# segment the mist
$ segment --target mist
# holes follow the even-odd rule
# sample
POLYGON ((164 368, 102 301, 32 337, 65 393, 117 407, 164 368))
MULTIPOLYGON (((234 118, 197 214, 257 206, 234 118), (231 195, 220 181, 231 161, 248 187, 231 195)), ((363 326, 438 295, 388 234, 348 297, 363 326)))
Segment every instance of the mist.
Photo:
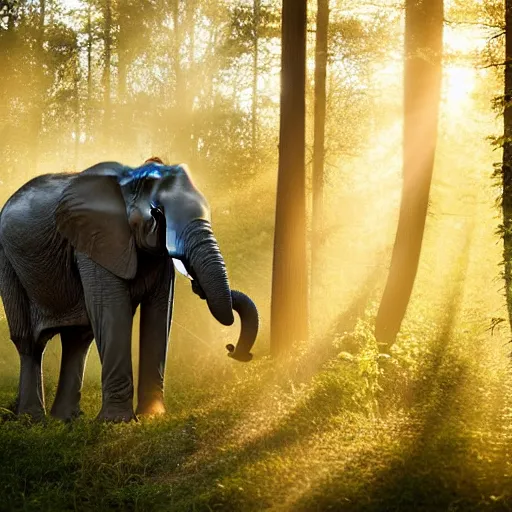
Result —
MULTIPOLYGON (((50 419, 49 429, 13 420, 9 405, 15 398, 20 362, 2 308, 0 318, 0 460, 20 461, 21 470, 0 469, 5 510, 65 510, 75 493, 77 511, 116 508, 148 510, 258 510, 280 507, 284 510, 448 510, 499 510, 512 504, 510 485, 510 332, 503 277, 502 202, 504 195, 499 169, 502 164, 504 35, 502 2, 444 1, 442 78, 434 164, 419 265, 405 316, 393 345, 384 349, 375 335, 375 321, 388 276, 401 205, 403 178, 405 13, 403 6, 387 0, 345 2, 329 0, 322 227, 313 233, 316 2, 308 2, 306 67, 305 210, 309 319, 309 338, 293 341, 286 355, 272 358, 271 312, 280 134, 282 3, 274 0, 234 1, 29 0, 0 3, 0 205, 29 179, 48 173, 76 173, 105 160, 136 167, 155 155, 168 165, 185 163, 212 208, 212 224, 225 260, 231 287, 245 291, 259 307, 260 329, 251 364, 239 364, 226 357, 225 345, 235 341, 241 325, 222 327, 191 289, 190 282, 178 274, 166 373, 166 415, 126 425, 99 426, 92 421, 101 400, 101 367, 95 345, 89 352, 83 391, 85 417, 68 430, 50 419)), ((61 351, 57 336, 45 348, 44 369, 47 403, 55 396, 61 351)), ((135 379, 137 378, 139 313, 135 315, 132 345, 135 379)), ((418 139, 418 155, 429 149, 418 139)))

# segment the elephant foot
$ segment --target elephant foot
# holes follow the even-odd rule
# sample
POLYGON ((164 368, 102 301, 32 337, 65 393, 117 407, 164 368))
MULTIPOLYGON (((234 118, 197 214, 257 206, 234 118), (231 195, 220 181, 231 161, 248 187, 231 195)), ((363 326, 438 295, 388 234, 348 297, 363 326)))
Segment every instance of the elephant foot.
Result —
POLYGON ((46 415, 44 409, 36 406, 33 407, 19 408, 17 412, 17 416, 21 419, 26 418, 35 423, 40 423, 46 420, 46 415))
POLYGON ((159 416, 165 414, 166 410, 163 401, 158 399, 156 399, 151 402, 145 403, 139 403, 136 410, 136 415, 153 416, 159 416))
POLYGON ((66 423, 70 422, 83 416, 84 414, 82 410, 78 407, 69 408, 61 407, 53 407, 50 413, 52 417, 58 420, 62 421, 66 423))
POLYGON ((112 423, 127 423, 131 421, 139 421, 133 411, 133 406, 122 408, 116 404, 111 406, 103 406, 101 410, 96 419, 100 421, 112 423))

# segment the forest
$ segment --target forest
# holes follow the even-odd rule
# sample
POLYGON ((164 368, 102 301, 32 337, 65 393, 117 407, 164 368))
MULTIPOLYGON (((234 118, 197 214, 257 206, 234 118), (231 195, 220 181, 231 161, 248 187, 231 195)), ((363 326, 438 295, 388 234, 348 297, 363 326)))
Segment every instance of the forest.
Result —
MULTIPOLYGON (((360 511, 512 511, 512 7, 510 0, 0 0, 0 296, 0 511, 130 510, 139 511, 360 511), (229 358, 225 347, 235 343, 244 320, 221 321, 199 285, 177 272, 168 349, 163 349, 165 394, 162 406, 128 421, 99 421, 105 398, 105 340, 85 345, 80 417, 62 422, 51 403, 62 403, 66 335, 61 331, 39 352, 38 397, 45 418, 23 413, 24 357, 8 305, 12 290, 7 269, 10 198, 28 181, 54 172, 72 176, 103 161, 133 167, 185 164, 194 183, 208 201, 212 225, 233 290, 243 290, 259 310, 259 329, 250 360, 229 358)), ((151 319, 140 306, 133 318, 131 349, 135 394, 141 401, 142 378, 151 353, 143 339, 151 319)), ((25 247, 27 261, 35 259, 56 300, 62 295, 60 279, 37 259, 39 247, 54 243, 35 229, 15 232, 11 247, 25 247)), ((29 190, 24 208, 35 204, 29 190)), ((106 188, 94 189, 98 203, 106 188)), ((164 214, 151 202, 151 215, 164 214)), ((42 200, 54 192, 40 188, 42 200)))

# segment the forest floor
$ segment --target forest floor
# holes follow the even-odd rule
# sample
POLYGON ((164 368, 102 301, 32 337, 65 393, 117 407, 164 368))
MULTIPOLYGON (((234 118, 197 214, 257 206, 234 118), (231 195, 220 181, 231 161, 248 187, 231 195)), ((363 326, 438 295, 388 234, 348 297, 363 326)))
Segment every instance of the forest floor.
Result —
MULTIPOLYGON (((167 415, 126 425, 103 425, 92 420, 99 407, 100 390, 96 383, 87 382, 83 399, 86 417, 67 426, 51 420, 40 426, 24 420, 13 420, 6 410, 0 423, 0 509, 33 511, 90 510, 193 511, 212 510, 247 511, 272 510, 309 511, 512 510, 512 384, 505 330, 493 332, 466 313, 461 319, 454 298, 445 305, 443 317, 433 324, 420 320, 399 341, 389 356, 379 355, 367 316, 355 307, 343 314, 332 334, 303 347, 290 360, 272 361, 264 356, 248 365, 236 365, 226 357, 191 361, 171 359, 167 389, 167 415)), ((4 405, 14 398, 15 378, 5 378, 0 385, 0 404, 4 405)), ((50 404, 55 382, 48 381, 48 400, 50 404)))

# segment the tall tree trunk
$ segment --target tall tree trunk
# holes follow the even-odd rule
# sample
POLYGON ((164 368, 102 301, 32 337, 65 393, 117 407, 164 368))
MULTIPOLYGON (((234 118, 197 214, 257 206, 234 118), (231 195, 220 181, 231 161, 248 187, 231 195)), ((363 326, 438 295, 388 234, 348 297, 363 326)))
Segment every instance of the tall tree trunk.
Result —
POLYGON ((88 0, 87 9, 87 47, 87 99, 86 114, 85 129, 88 140, 92 131, 92 106, 93 102, 92 93, 92 47, 93 43, 92 24, 92 11, 91 0, 88 0))
POLYGON ((111 141, 112 111, 111 88, 111 72, 112 50, 112 9, 111 0, 105 0, 104 7, 104 72, 103 76, 104 86, 104 119, 103 121, 105 150, 108 154, 110 151, 111 141))
POLYGON ((120 105, 124 104, 126 97, 126 88, 128 61, 128 45, 127 43, 130 36, 127 25, 127 10, 129 7, 129 2, 126 0, 117 0, 117 34, 116 43, 117 63, 117 103, 120 105))
POLYGON ((17 11, 13 2, 9 2, 5 7, 3 14, 7 16, 7 31, 2 37, 2 44, 0 44, 0 67, 3 71, 2 74, 5 79, 0 81, 0 123, 3 127, 0 131, 0 154, 5 155, 10 143, 7 133, 9 130, 9 123, 6 121, 10 118, 11 112, 11 108, 10 104, 12 95, 11 84, 11 77, 14 70, 12 64, 13 55, 15 55, 14 49, 16 44, 15 23, 17 11))
POLYGON ((185 89, 183 78, 183 71, 181 65, 182 29, 180 21, 180 0, 172 0, 173 34, 172 57, 174 64, 175 87, 174 102, 174 106, 170 125, 170 129, 173 134, 174 146, 172 153, 178 153, 178 158, 183 160, 179 155, 183 150, 183 132, 182 117, 185 89))
POLYGON ((35 79, 36 89, 31 122, 30 153, 30 164, 27 169, 29 174, 24 178, 28 178, 30 174, 36 173, 39 161, 40 139, 44 107, 44 103, 46 98, 46 93, 44 85, 45 80, 43 63, 44 55, 45 22, 46 18, 46 0, 40 0, 39 18, 38 29, 36 44, 36 64, 35 79))
POLYGON ((326 100, 326 78, 328 47, 329 0, 318 0, 316 28, 315 73, 315 94, 314 133, 313 164, 313 181, 312 244, 312 290, 318 283, 318 277, 320 270, 319 254, 322 240, 323 205, 324 183, 325 140, 326 100))
POLYGON ((403 173, 403 186, 398 226, 393 250, 390 271, 376 320, 376 337, 378 341, 388 347, 395 341, 409 302, 418 267, 427 212, 437 139, 438 115, 441 91, 443 28, 443 0, 406 0, 404 92, 403 173))
POLYGON ((504 255, 504 274, 506 298, 510 324, 512 327, 512 0, 505 0, 505 22, 506 32, 505 36, 506 40, 505 47, 505 76, 504 99, 504 136, 503 151, 502 182, 503 186, 502 197, 503 223, 504 255))
POLYGON ((258 142, 257 123, 258 100, 259 56, 259 35, 260 13, 260 0, 253 0, 253 72, 252 95, 252 113, 251 117, 252 127, 252 148, 253 154, 255 156, 258 142))
POLYGON ((271 316, 271 350, 274 355, 290 348, 294 342, 307 339, 308 335, 308 282, 306 248, 305 146, 305 99, 307 0, 283 0, 282 19, 281 100, 279 159, 273 265, 271 316))
POLYGON ((188 64, 186 86, 183 99, 185 108, 184 117, 184 129, 183 134, 184 154, 188 160, 195 158, 195 146, 196 142, 193 136, 194 132, 193 109, 195 85, 194 81, 195 43, 195 29, 196 7, 196 0, 187 0, 186 5, 186 22, 189 42, 188 55, 188 64))
POLYGON ((116 39, 117 69, 117 91, 115 107, 115 124, 114 131, 121 130, 124 134, 122 141, 118 141, 116 149, 119 151, 121 149, 128 149, 132 144, 132 138, 130 114, 130 110, 127 106, 127 76, 129 57, 129 50, 128 41, 130 36, 129 31, 127 10, 130 6, 126 0, 118 0, 117 5, 117 35, 116 39))
POLYGON ((75 134, 74 147, 74 168, 77 172, 78 167, 80 144, 81 129, 80 122, 80 103, 79 84, 80 80, 79 69, 79 59, 77 55, 75 66, 74 75, 74 86, 73 91, 74 89, 75 113, 74 111, 75 119, 75 125, 74 130, 75 134))

